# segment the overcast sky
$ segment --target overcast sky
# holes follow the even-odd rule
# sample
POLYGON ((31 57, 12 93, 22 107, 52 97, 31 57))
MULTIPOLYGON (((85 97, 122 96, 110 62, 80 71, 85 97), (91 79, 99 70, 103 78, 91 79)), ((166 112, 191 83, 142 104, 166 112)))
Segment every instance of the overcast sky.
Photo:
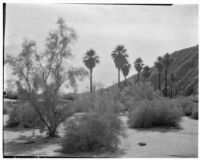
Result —
MULTIPOLYGON (((50 4, 7 4, 6 25, 6 42, 5 53, 15 55, 19 54, 21 48, 21 44, 24 38, 34 39, 39 47, 40 50, 43 50, 45 39, 50 31, 56 28, 55 23, 58 17, 62 17, 66 20, 67 24, 75 29, 78 35, 78 39, 72 48, 72 52, 75 56, 73 60, 74 66, 83 66, 82 59, 83 55, 88 49, 93 48, 100 57, 101 62, 94 70, 93 78, 95 82, 101 82, 106 87, 117 82, 117 71, 111 58, 111 53, 117 44, 124 44, 130 57, 129 60, 133 65, 133 62, 136 58, 141 57, 146 65, 152 66, 155 60, 159 55, 163 55, 168 52, 170 53, 174 51, 193 46, 198 44, 198 5, 184 5, 162 6, 143 6, 125 5, 121 6, 109 5, 96 5, 50 4)), ((89 86, 89 79, 84 80, 86 81, 79 83, 79 91, 85 91, 87 86, 89 86)), ((5 78, 10 77, 10 69, 5 69, 5 78)), ((129 75, 130 76, 136 73, 133 67, 129 75)))

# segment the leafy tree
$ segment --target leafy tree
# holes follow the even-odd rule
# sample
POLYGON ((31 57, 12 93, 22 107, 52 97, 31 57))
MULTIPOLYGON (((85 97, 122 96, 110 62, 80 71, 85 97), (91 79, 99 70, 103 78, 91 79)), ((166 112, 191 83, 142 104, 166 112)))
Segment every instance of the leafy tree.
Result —
POLYGON ((127 63, 127 59, 126 59, 128 56, 127 52, 126 54, 127 51, 124 46, 125 45, 117 45, 113 52, 112 52, 111 56, 114 61, 115 65, 118 70, 118 87, 120 84, 120 70, 122 69, 123 65, 127 63))
POLYGON ((171 58, 169 53, 166 53, 163 58, 162 61, 163 67, 164 65, 165 77, 165 96, 167 96, 167 79, 168 69, 170 66, 173 60, 171 58))
POLYGON ((161 78, 163 70, 164 66, 163 68, 162 61, 162 57, 159 56, 157 59, 157 60, 154 64, 154 65, 158 72, 159 88, 160 91, 161 89, 161 78))
POLYGON ((95 52, 93 49, 91 49, 86 52, 84 57, 83 58, 83 62, 85 65, 90 71, 90 91, 92 94, 92 85, 93 87, 92 82, 92 75, 93 69, 96 65, 97 64, 99 63, 99 57, 95 52))
POLYGON ((16 57, 7 56, 6 63, 10 63, 13 67, 13 72, 18 78, 17 84, 19 92, 19 94, 24 95, 24 100, 27 100, 38 114, 43 124, 45 129, 47 129, 49 137, 55 137, 57 133, 57 129, 60 123, 62 123, 66 118, 72 114, 70 107, 66 104, 63 104, 60 100, 60 96, 63 88, 68 87, 73 83, 75 77, 83 78, 85 75, 85 71, 79 68, 71 70, 66 70, 63 66, 67 64, 67 58, 71 57, 70 46, 76 39, 76 34, 74 30, 66 25, 64 19, 59 18, 57 22, 57 29, 49 33, 49 34, 46 40, 46 48, 44 52, 40 53, 37 51, 36 42, 31 40, 25 40, 22 45, 22 50, 20 54, 16 57), (73 72, 73 74, 70 73, 73 72))
POLYGON ((122 72, 125 78, 125 87, 126 85, 126 78, 128 75, 131 68, 131 64, 127 63, 125 64, 124 64, 122 68, 122 72))
POLYGON ((137 84, 139 81, 139 75, 143 68, 143 62, 141 58, 140 57, 136 59, 134 63, 134 66, 137 72, 138 72, 137 77, 137 84))
POLYGON ((151 74, 149 66, 145 66, 143 69, 143 72, 142 72, 144 79, 144 81, 149 78, 149 77, 151 74))

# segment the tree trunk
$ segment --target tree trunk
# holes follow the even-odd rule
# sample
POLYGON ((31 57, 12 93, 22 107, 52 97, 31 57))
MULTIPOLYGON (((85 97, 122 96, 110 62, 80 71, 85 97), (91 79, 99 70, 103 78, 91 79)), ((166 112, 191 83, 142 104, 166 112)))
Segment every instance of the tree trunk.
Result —
POLYGON ((56 128, 52 126, 48 128, 48 133, 49 137, 56 137, 56 128))
POLYGON ((161 73, 158 74, 159 84, 159 90, 161 90, 161 73))
POLYGON ((92 93, 92 69, 90 69, 90 93, 92 93))
POLYGON ((118 86, 120 86, 120 68, 118 68, 118 86))
POLYGON ((139 73, 138 71, 137 78, 137 83, 139 83, 139 73))
POLYGON ((171 84, 171 97, 173 97, 173 84, 171 84))
POLYGON ((126 85, 126 75, 125 77, 125 87, 126 85))
POLYGON ((167 97, 167 69, 165 69, 165 97, 167 97))

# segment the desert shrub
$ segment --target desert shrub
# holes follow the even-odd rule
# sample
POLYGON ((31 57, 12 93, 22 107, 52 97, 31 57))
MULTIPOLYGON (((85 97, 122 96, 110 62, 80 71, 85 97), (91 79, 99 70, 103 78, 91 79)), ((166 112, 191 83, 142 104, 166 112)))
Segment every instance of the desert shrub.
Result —
POLYGON ((67 122, 66 129, 66 133, 64 137, 64 140, 62 144, 62 150, 64 153, 75 152, 94 151, 104 149, 113 149, 117 148, 119 141, 119 135, 123 135, 121 121, 118 116, 118 110, 115 105, 114 99, 110 99, 110 95, 112 97, 109 92, 103 92, 105 93, 94 94, 92 97, 94 98, 90 102, 92 106, 91 110, 85 113, 83 116, 74 118, 67 122))
POLYGON ((27 128, 38 127, 42 125, 42 124, 38 115, 35 111, 30 105, 28 102, 24 103, 22 102, 18 104, 13 105, 13 110, 12 110, 9 115, 9 119, 7 125, 7 127, 23 127, 27 128))
POLYGON ((163 98, 161 99, 151 101, 147 100, 143 101, 137 103, 138 106, 130 111, 129 114, 128 124, 130 128, 146 128, 162 126, 178 126, 181 116, 181 111, 170 101, 166 99, 163 98))
POLYGON ((176 99, 173 101, 177 104, 176 105, 180 106, 178 107, 181 108, 185 116, 191 116, 192 114, 193 108, 195 107, 195 103, 193 101, 190 97, 180 97, 176 99))
POLYGON ((111 149, 116 148, 119 142, 118 136, 120 133, 120 121, 117 117, 113 115, 108 117, 107 116, 98 114, 98 113, 93 112, 91 113, 85 114, 84 116, 70 120, 67 125, 66 132, 63 143, 62 144, 62 151, 66 153, 73 152, 93 151, 101 149, 111 149))
POLYGON ((64 94, 63 96, 62 94, 62 99, 67 100, 77 100, 77 95, 73 94, 64 94))
POLYGON ((130 86, 125 88, 124 90, 124 94, 125 98, 127 96, 132 98, 136 101, 145 100, 143 99, 151 100, 155 99, 160 96, 160 93, 156 91, 154 91, 154 89, 152 85, 150 84, 152 83, 141 83, 137 84, 134 84, 130 86))
POLYGON ((12 107, 12 103, 8 101, 4 101, 3 110, 3 114, 9 114, 10 111, 12 107))
POLYGON ((73 101, 71 104, 72 108, 73 108, 74 112, 88 112, 97 108, 105 109, 106 106, 106 110, 110 109, 111 110, 114 112, 118 113, 120 110, 120 105, 121 105, 120 101, 121 101, 119 97, 119 92, 115 91, 116 92, 111 91, 108 91, 104 90, 106 91, 101 91, 95 92, 92 94, 88 94, 78 100, 73 101), (102 107, 99 107, 100 106, 102 107))
POLYGON ((126 107, 128 111, 129 110, 130 110, 137 107, 138 104, 137 103, 141 101, 146 100, 153 101, 151 100, 157 99, 161 97, 162 97, 160 92, 154 90, 153 86, 149 83, 141 83, 137 84, 134 84, 130 85, 122 90, 121 95, 121 100, 126 107))
POLYGON ((4 96, 4 98, 12 99, 16 99, 14 100, 18 99, 18 93, 10 91, 6 92, 6 94, 4 96))
POLYGON ((198 120, 198 106, 196 107, 192 110, 191 118, 194 119, 198 120))
POLYGON ((69 104, 71 105, 74 112, 87 112, 94 108, 93 99, 94 99, 94 95, 89 95, 83 99, 75 100, 69 104))

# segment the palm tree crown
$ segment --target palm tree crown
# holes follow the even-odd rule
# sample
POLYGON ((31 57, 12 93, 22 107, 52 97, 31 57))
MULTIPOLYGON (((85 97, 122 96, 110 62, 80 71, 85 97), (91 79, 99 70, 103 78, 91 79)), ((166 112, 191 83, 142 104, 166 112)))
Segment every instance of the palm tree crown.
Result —
POLYGON ((83 58, 83 62, 88 69, 93 69, 96 65, 97 64, 99 63, 99 55, 98 57, 93 49, 91 49, 86 52, 84 57, 83 58))
POLYGON ((124 64, 122 68, 122 72, 125 77, 128 76, 129 72, 131 68, 131 64, 127 63, 125 64, 124 64))
POLYGON ((148 79, 151 73, 150 72, 150 67, 149 66, 145 66, 143 69, 143 75, 145 79, 148 79))
POLYGON ((169 53, 166 53, 162 59, 162 63, 165 69, 168 69, 172 62, 172 58, 171 58, 169 53))
POLYGON ((154 64, 155 67, 159 73, 162 73, 164 67, 162 63, 162 57, 159 56, 157 59, 157 60, 154 64))
POLYGON ((127 51, 124 46, 125 45, 118 45, 114 50, 111 55, 111 56, 114 60, 114 61, 116 68, 121 69, 122 69, 123 66, 126 62, 127 64, 127 59, 126 59, 128 56, 127 52, 126 54, 127 51))
POLYGON ((93 49, 91 49, 86 52, 84 57, 83 58, 83 62, 85 65, 90 71, 90 91, 92 94, 92 87, 93 89, 92 80, 93 82, 92 78, 92 75, 93 69, 96 65, 97 64, 99 63, 99 55, 98 57, 93 49))
POLYGON ((134 66, 138 73, 139 71, 139 74, 142 70, 143 66, 143 62, 141 58, 137 58, 134 63, 134 66))

